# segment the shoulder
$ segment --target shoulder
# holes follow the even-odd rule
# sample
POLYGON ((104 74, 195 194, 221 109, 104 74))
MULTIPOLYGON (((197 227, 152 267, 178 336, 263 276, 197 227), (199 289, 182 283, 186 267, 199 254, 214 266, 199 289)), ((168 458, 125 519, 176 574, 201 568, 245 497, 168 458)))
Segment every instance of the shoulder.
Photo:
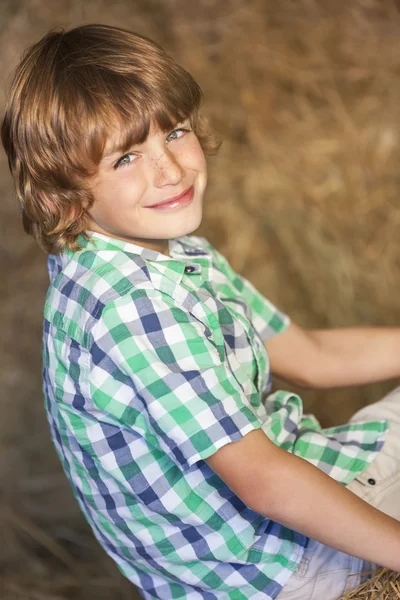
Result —
POLYGON ((75 338, 82 337, 100 317, 106 306, 127 295, 132 294, 133 290, 140 288, 153 288, 146 263, 141 256, 112 250, 105 250, 95 251, 88 248, 68 256, 57 257, 49 256, 49 271, 51 282, 46 297, 44 312, 45 319, 75 338))

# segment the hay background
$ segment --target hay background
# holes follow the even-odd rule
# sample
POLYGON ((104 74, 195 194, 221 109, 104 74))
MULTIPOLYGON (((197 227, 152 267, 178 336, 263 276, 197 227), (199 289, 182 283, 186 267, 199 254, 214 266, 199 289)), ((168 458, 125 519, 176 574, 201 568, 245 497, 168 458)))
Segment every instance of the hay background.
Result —
MULTIPOLYGON (((127 27, 161 42, 196 78, 205 92, 205 111, 225 141, 218 156, 211 161, 204 220, 198 233, 209 238, 230 260, 233 266, 257 285, 261 291, 299 323, 313 327, 357 325, 399 325, 400 307, 397 296, 400 282, 399 137, 400 97, 400 3, 396 0, 319 0, 249 0, 245 3, 238 0, 117 0, 112 3, 101 0, 0 0, 0 109, 4 108, 6 83, 21 51, 54 25, 72 26, 86 22, 99 22, 127 27)), ((69 489, 49 437, 43 406, 40 376, 40 335, 43 300, 47 284, 45 258, 22 230, 3 151, 0 155, 1 364, 0 477, 0 596, 1 600, 122 599, 134 598, 131 585, 122 578, 94 540, 69 489)), ((329 392, 301 391, 306 411, 313 411, 325 426, 342 423, 360 407, 379 398, 394 382, 329 392)))

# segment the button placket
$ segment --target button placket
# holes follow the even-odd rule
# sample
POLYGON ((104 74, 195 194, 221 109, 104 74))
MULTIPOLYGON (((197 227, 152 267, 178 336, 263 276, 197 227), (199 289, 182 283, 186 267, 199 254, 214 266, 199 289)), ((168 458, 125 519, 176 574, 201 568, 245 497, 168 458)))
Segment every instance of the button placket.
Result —
POLYGON ((197 261, 188 262, 185 265, 184 270, 184 274, 189 275, 196 276, 205 274, 205 270, 204 272, 205 267, 196 260, 197 261))
POLYGON ((192 272, 196 271, 196 267, 192 265, 187 265, 186 267, 185 265, 184 272, 187 273, 194 273, 192 272))

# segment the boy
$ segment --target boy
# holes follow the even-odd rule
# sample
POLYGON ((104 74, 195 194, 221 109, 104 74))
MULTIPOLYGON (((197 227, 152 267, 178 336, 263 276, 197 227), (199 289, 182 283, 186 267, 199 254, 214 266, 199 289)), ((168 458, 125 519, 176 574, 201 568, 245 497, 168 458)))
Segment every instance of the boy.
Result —
POLYGON ((43 359, 44 393, 53 440, 74 493, 99 542, 146 598, 235 599, 336 598, 359 583, 361 572, 379 564, 400 571, 400 511, 395 500, 399 489, 398 437, 400 408, 398 392, 366 410, 371 419, 363 423, 362 412, 346 425, 322 431, 314 417, 303 416, 300 397, 283 390, 269 396, 271 372, 305 386, 328 387, 370 382, 400 376, 398 329, 304 331, 276 309, 203 238, 189 235, 200 226, 207 175, 204 153, 215 151, 218 145, 199 113, 201 93, 195 81, 153 42, 122 29, 100 25, 86 25, 67 32, 54 30, 28 49, 16 71, 2 128, 2 138, 21 203, 24 227, 49 254, 50 285, 45 304, 43 359))

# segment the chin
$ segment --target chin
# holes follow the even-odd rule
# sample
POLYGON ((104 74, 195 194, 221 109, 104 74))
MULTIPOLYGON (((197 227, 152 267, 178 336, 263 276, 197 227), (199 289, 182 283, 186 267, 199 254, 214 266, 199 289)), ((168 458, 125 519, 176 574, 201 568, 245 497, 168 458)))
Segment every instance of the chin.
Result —
POLYGON ((188 222, 185 226, 180 228, 180 233, 179 233, 173 237, 177 237, 185 235, 189 235, 193 233, 199 228, 201 224, 202 218, 199 218, 199 219, 188 222))
POLYGON ((173 226, 169 227, 169 238, 175 238, 180 237, 185 235, 189 235, 198 229, 202 221, 202 213, 192 216, 182 220, 182 222, 173 226))

